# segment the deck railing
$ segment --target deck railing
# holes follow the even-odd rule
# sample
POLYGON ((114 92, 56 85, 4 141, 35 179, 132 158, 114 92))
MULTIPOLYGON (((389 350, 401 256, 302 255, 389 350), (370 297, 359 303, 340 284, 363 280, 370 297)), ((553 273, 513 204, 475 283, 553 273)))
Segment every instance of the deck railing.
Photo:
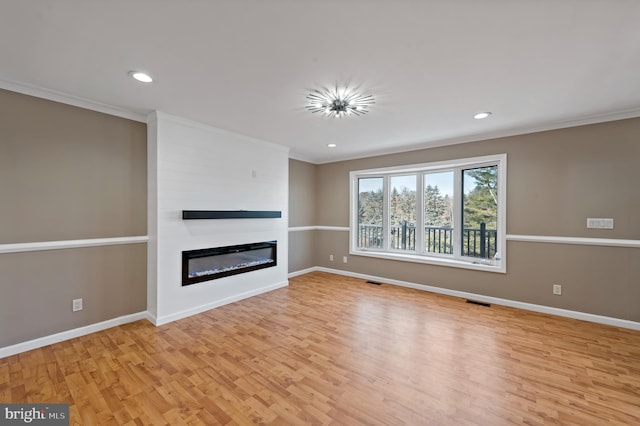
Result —
MULTIPOLYGON (((497 231, 493 229, 487 229, 485 224, 481 223, 479 228, 463 228, 462 233, 462 255, 481 258, 493 258, 497 250, 497 231)), ((453 227, 433 227, 427 226, 424 233, 425 237, 424 246, 426 251, 430 253, 438 253, 453 254, 453 227)), ((403 222, 401 225, 390 228, 390 245, 391 249, 414 251, 416 246, 416 227, 403 222)), ((382 248, 384 239, 383 230, 381 225, 360 224, 358 232, 358 247, 369 248, 382 248)))

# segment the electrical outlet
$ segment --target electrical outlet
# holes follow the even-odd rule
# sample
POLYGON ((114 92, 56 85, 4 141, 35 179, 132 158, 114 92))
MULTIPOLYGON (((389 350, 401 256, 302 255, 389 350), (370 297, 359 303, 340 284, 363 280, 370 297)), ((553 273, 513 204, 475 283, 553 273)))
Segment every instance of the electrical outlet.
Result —
POLYGON ((556 295, 562 295, 562 286, 558 284, 554 284, 553 287, 553 294, 556 295))
POLYGON ((348 258, 347 260, 347 256, 343 256, 343 263, 345 263, 346 265, 348 258))
POLYGON ((334 261, 334 256, 335 255, 331 254, 329 256, 329 261, 334 261))
POLYGON ((77 299, 73 299, 72 304, 72 311, 74 312, 83 310, 83 299, 81 298, 77 299))

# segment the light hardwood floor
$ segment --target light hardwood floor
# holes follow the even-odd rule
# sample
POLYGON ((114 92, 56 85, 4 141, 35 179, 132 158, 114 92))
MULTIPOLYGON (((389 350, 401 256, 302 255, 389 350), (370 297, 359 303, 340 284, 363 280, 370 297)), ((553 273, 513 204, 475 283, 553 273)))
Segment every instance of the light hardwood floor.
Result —
POLYGON ((159 327, 139 321, 0 360, 0 402, 70 402, 71 424, 98 425, 264 424, 487 425, 517 424, 616 425, 640 425, 640 332, 497 306, 486 307, 469 304, 460 299, 388 285, 376 286, 357 279, 317 272, 290 279, 290 286, 159 327))

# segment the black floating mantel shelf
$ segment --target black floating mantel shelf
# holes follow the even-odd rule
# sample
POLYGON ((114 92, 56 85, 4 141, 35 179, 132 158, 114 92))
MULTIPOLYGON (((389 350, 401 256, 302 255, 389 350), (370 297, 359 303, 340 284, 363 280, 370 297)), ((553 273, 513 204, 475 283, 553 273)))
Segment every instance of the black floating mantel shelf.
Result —
POLYGON ((268 218, 281 218, 281 211, 260 211, 238 210, 183 210, 182 216, 183 220, 210 219, 244 219, 261 218, 259 219, 268 218))

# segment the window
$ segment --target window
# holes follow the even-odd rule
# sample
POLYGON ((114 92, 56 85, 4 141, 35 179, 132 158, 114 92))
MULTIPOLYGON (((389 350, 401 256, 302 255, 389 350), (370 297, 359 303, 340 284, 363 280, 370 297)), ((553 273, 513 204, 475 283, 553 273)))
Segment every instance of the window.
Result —
POLYGON ((416 193, 416 175, 411 175, 391 176, 389 180, 390 190, 390 225, 388 229, 388 238, 390 242, 390 248, 394 250, 415 251, 415 231, 417 220, 416 193))
POLYGON ((506 273, 505 247, 506 191, 506 154, 399 167, 351 172, 351 254, 444 265, 506 273))
POLYGON ((383 234, 383 178, 362 178, 358 180, 358 229, 356 233, 358 239, 357 246, 362 247, 371 247, 382 248, 383 234))

